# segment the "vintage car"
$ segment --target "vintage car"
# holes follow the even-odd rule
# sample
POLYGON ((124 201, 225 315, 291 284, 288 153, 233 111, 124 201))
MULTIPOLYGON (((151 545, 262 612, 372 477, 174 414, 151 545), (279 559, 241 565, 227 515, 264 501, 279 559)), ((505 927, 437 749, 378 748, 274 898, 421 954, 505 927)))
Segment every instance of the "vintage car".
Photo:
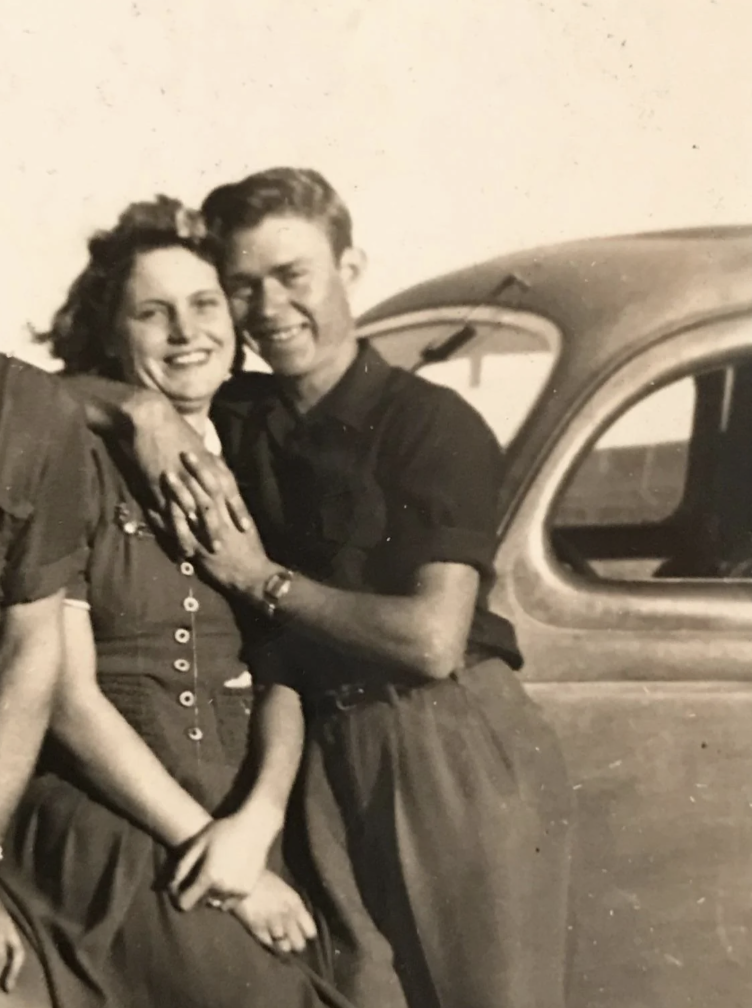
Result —
POLYGON ((507 450, 508 474, 503 493, 493 608, 514 621, 526 659, 522 677, 560 735, 579 806, 579 855, 575 869, 571 1008, 748 1008, 752 1003, 752 227, 729 227, 588 240, 501 257, 410 288, 365 313, 359 329, 388 359, 457 389, 482 412, 507 450))

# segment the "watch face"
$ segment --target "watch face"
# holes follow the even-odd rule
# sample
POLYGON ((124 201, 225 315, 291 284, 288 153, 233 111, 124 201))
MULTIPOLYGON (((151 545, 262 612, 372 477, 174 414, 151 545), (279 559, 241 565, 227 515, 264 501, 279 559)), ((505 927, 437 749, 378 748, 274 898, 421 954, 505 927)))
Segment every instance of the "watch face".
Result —
POLYGON ((288 572, 276 572, 270 576, 264 589, 264 593, 266 597, 277 601, 288 589, 292 579, 292 574, 288 572))

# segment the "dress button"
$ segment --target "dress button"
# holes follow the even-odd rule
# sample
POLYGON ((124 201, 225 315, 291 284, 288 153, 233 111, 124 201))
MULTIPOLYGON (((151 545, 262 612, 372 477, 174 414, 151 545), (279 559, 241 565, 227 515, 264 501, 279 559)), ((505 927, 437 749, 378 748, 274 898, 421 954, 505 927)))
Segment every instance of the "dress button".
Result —
POLYGON ((184 599, 182 604, 184 609, 188 612, 193 613, 197 612, 200 608, 200 604, 196 598, 192 596, 189 596, 184 599))
POLYGON ((194 575, 195 571, 193 564, 188 561, 181 562, 179 569, 181 573, 186 576, 190 576, 194 575))
POLYGON ((182 644, 187 644, 190 640, 190 631, 185 628, 179 628, 174 631, 174 638, 177 643, 182 644))
POLYGON ((173 663, 173 668, 177 671, 183 673, 190 671, 190 663, 187 659, 183 658, 177 658, 173 663))
POLYGON ((195 705, 196 697, 192 691, 187 690, 179 693, 178 702, 185 707, 192 707, 195 705))
POLYGON ((203 731, 198 727, 191 727, 185 732, 188 738, 193 741, 200 741, 203 737, 203 731))

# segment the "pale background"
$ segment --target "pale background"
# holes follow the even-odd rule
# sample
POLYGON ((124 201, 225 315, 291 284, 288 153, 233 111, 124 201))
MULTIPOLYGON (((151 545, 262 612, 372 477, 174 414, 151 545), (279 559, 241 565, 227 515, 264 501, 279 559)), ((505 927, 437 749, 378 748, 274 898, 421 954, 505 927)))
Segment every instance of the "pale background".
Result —
POLYGON ((108 226, 127 201, 162 191, 196 202, 215 184, 279 162, 314 166, 326 173, 349 201, 372 265, 356 306, 362 308, 412 281, 516 247, 577 236, 752 219, 752 4, 745 0, 223 0, 2 0, 0 247, 3 283, 0 304, 0 347, 39 359, 29 347, 24 324, 44 325, 82 261, 84 239, 94 227, 108 226))

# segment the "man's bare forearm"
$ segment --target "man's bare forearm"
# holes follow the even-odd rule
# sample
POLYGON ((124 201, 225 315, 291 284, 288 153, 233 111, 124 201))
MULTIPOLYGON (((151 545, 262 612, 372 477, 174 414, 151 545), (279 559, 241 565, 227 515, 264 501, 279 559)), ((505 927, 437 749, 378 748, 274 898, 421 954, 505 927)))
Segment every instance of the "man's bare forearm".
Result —
POLYGON ((175 419, 177 414, 168 399, 159 392, 134 386, 93 375, 62 376, 67 391, 83 408, 89 427, 98 433, 132 435, 139 425, 160 424, 165 418, 175 419))

